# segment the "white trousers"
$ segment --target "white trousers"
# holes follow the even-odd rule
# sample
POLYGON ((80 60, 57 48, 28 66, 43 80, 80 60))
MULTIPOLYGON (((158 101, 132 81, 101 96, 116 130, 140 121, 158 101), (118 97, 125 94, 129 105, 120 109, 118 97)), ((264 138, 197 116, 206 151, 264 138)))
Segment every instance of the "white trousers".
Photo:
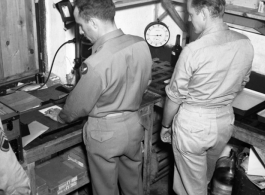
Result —
POLYGON ((231 137, 233 131, 234 115, 231 105, 219 108, 205 108, 183 104, 173 120, 173 138, 172 145, 175 159, 174 178, 173 188, 177 195, 207 195, 207 183, 210 181, 214 171, 216 162, 227 143, 231 137))

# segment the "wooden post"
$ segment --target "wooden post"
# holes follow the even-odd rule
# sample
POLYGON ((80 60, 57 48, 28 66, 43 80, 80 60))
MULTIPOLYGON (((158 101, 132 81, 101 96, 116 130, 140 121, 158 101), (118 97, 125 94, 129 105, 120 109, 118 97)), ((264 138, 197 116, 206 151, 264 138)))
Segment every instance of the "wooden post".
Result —
POLYGON ((150 182, 151 172, 151 164, 152 146, 152 142, 153 124, 153 105, 150 105, 149 108, 149 113, 147 116, 148 122, 148 126, 145 130, 144 147, 145 148, 144 153, 143 177, 144 193, 145 195, 149 195, 150 193, 150 188, 151 180, 150 182))
POLYGON ((26 165, 27 167, 27 173, 30 180, 31 189, 31 193, 32 195, 36 195, 37 193, 36 187, 36 183, 35 180, 36 182, 35 173, 35 162, 31 163, 30 163, 26 165))

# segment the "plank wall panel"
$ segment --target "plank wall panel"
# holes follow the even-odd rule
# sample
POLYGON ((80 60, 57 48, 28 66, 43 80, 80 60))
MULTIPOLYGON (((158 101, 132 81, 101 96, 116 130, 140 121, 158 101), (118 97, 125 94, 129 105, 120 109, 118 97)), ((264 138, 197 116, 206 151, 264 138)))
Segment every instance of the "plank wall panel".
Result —
POLYGON ((26 11, 27 32, 28 48, 28 53, 29 61, 28 66, 29 70, 33 71, 39 68, 38 65, 38 52, 37 39, 36 15, 35 8, 35 4, 33 0, 24 0, 25 2, 24 7, 26 11))
POLYGON ((29 55, 28 47, 27 28, 27 24, 28 22, 26 16, 27 11, 25 8, 25 1, 23 0, 21 0, 17 2, 19 11, 18 14, 19 14, 17 19, 16 29, 16 36, 21 38, 20 39, 18 42, 18 45, 21 62, 20 60, 20 66, 16 66, 16 72, 14 69, 13 73, 17 73, 16 74, 24 72, 24 68, 28 69, 29 55))
POLYGON ((33 0, 1 0, 0 3, 0 69, 0 83, 6 82, 33 74, 37 72, 39 68, 38 63, 37 36, 36 27, 35 4, 33 0))
MULTIPOLYGON (((16 37, 14 35, 14 21, 17 8, 16 8, 13 0, 2 0, 0 1, 1 7, 1 19, 2 17, 1 26, 1 39, 2 45, 1 43, 2 61, 3 65, 2 63, 4 73, 4 77, 6 76, 10 76, 13 68, 11 64, 14 64, 16 60, 16 56, 13 57, 13 51, 17 51, 16 45, 17 41, 16 37), (13 9, 12 10, 7 8, 12 7, 13 9)), ((18 59, 17 62, 19 62, 18 59)))

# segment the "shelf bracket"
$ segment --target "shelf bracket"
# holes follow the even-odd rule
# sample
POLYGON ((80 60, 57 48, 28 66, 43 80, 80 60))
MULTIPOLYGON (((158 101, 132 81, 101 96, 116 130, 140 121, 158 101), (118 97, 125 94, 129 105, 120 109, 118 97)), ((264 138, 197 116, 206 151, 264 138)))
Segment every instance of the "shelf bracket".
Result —
MULTIPOLYGON (((168 12, 169 14, 176 23, 180 28, 182 31, 186 32, 186 27, 184 22, 178 13, 175 9, 173 5, 172 4, 172 0, 162 0, 162 4, 168 12)), ((164 15, 164 13, 160 16, 163 17, 161 16, 166 17, 162 15, 164 15)))
POLYGON ((160 21, 162 21, 168 14, 168 12, 166 11, 162 13, 157 19, 160 21))

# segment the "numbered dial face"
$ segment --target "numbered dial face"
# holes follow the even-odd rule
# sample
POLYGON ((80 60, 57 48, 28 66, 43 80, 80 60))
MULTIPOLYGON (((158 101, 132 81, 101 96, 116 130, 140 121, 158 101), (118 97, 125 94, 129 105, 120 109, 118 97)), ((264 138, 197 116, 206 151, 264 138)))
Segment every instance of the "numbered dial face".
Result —
POLYGON ((159 47, 163 46, 168 42, 170 35, 170 33, 166 25, 162 23, 156 22, 157 23, 152 23, 146 27, 145 34, 145 38, 148 44, 154 47, 159 47))

